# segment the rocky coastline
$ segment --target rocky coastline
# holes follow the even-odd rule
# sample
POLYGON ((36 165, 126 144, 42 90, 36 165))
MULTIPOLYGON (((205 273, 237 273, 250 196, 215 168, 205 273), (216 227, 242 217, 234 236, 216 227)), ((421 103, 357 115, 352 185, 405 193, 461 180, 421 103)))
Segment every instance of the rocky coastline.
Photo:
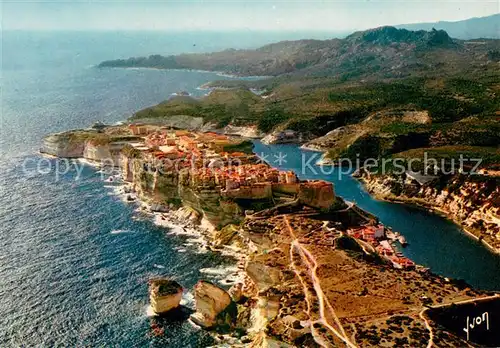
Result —
POLYGON ((500 254, 500 210, 497 203, 500 192, 497 185, 492 183, 498 179, 489 177, 458 175, 444 179, 424 183, 420 183, 407 175, 396 176, 392 175, 371 175, 365 171, 361 174, 357 175, 358 179, 363 183, 368 192, 378 199, 409 204, 417 205, 431 211, 441 214, 460 226, 463 231, 473 238, 479 241, 494 253, 500 254))
MULTIPOLYGON (((134 148, 123 144, 125 137, 137 137, 141 126, 130 126, 126 129, 106 129, 105 133, 128 132, 133 134, 119 134, 118 141, 103 140, 100 131, 75 138, 75 132, 56 139, 48 137, 53 154, 60 157, 71 157, 88 153, 89 143, 104 161, 110 154, 117 160, 125 185, 123 191, 129 201, 138 201, 153 214, 157 224, 167 227, 177 225, 187 233, 194 232, 203 237, 203 248, 232 255, 238 268, 238 282, 224 289, 202 280, 194 288, 196 308, 190 319, 197 325, 211 331, 224 342, 236 346, 264 347, 273 346, 375 346, 395 343, 407 347, 426 345, 432 335, 447 345, 459 345, 464 342, 460 334, 445 332, 434 322, 429 334, 428 319, 420 315, 420 309, 432 304, 450 304, 459 300, 472 300, 487 295, 461 282, 442 278, 414 265, 407 269, 397 269, 385 258, 375 239, 363 235, 378 222, 375 217, 335 196, 333 184, 298 182, 292 173, 279 173, 262 164, 258 167, 252 154, 240 155, 240 168, 279 176, 281 181, 234 188, 226 182, 223 189, 219 188, 221 178, 215 180, 199 166, 194 170, 187 167, 177 171, 152 169, 152 163, 171 152, 158 153, 155 147, 142 150, 146 146, 138 145, 134 148), (364 230, 362 238, 351 232, 359 229, 364 230)), ((219 146, 224 138, 226 146, 239 146, 241 141, 214 135, 176 130, 164 131, 177 134, 179 138, 164 137, 155 126, 140 136, 145 145, 174 138, 194 152, 197 144, 219 146)), ((164 298, 165 308, 176 307, 178 298, 164 298)), ((233 157, 218 157, 226 163, 232 163, 233 157)), ((167 296, 179 296, 176 290, 167 296)))
MULTIPOLYGON (((373 325, 381 325, 378 313, 384 307, 384 315, 387 319, 408 321, 408 329, 400 335, 386 337, 387 341, 401 340, 412 332, 414 337, 420 333, 420 340, 409 340, 409 344, 417 344, 429 339, 428 334, 422 329, 416 314, 407 316, 408 309, 417 304, 443 303, 453 299, 466 300, 487 295, 462 283, 448 280, 426 271, 398 271, 380 262, 372 251, 364 252, 361 243, 342 237, 342 222, 347 216, 318 221, 316 216, 318 212, 304 207, 291 206, 279 211, 266 211, 250 216, 237 228, 218 230, 190 209, 185 207, 155 213, 156 219, 168 226, 176 225, 199 232, 207 249, 228 254, 234 257, 238 270, 238 281, 229 288, 224 289, 201 280, 193 290, 198 304, 192 318, 196 325, 212 331, 221 343, 244 347, 266 347, 270 345, 289 346, 314 346, 322 342, 327 346, 342 344, 354 346, 370 346, 380 341, 369 333, 373 325), (345 336, 325 331, 317 322, 322 322, 320 300, 322 296, 338 301, 340 314, 335 310, 346 332, 345 336), (390 304, 386 301, 375 300, 388 285, 400 287, 399 301, 390 304), (356 284, 341 285, 347 271, 352 273, 355 269, 363 273, 346 276, 356 284), (366 331, 367 335, 348 343, 340 337, 353 337, 366 331), (375 301, 374 308, 356 308, 369 299, 375 301), (310 257, 315 258, 318 270, 312 270, 315 266, 308 263, 310 257), (416 288, 422 283, 430 287, 425 292, 416 288), (404 280, 401 284, 396 279, 402 275, 404 280), (331 258, 341 264, 334 267, 331 258), (367 323, 357 318, 371 318, 367 323), (300 247, 305 253, 309 252, 310 256, 301 254, 300 247), (358 281, 367 277, 371 282, 358 281), (330 277, 336 280, 331 285, 330 277)), ((449 337, 438 329, 437 334, 446 342, 461 342, 459 337, 449 337)), ((325 315, 325 320, 337 321, 325 315)), ((380 337, 385 335, 382 330, 380 337)))

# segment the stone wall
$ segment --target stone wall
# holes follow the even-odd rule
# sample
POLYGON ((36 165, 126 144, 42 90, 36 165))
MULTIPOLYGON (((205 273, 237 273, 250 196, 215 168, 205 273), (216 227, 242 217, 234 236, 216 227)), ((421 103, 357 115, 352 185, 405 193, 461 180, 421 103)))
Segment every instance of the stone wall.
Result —
POLYGON ((272 191, 274 192, 286 194, 294 195, 298 194, 300 185, 299 183, 273 183, 272 186, 272 191))
POLYGON ((300 202, 305 205, 315 208, 320 209, 327 209, 331 207, 335 202, 335 195, 333 185, 332 183, 324 181, 310 181, 306 182, 300 183, 298 197, 300 202))
POLYGON ((240 187, 236 189, 225 190, 221 192, 222 196, 224 197, 236 199, 267 199, 272 197, 272 187, 271 183, 257 183, 252 186, 240 187))

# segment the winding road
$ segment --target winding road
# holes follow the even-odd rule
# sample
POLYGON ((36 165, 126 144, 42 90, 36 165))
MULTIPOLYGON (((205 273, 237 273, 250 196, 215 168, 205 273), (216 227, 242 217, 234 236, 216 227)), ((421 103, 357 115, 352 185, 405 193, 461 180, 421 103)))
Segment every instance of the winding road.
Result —
MULTIPOLYGON (((292 266, 296 274, 299 276, 306 292, 307 292, 307 286, 300 277, 300 273, 293 261, 293 249, 297 250, 302 259, 303 262, 309 271, 313 285, 314 290, 319 303, 319 309, 320 319, 316 321, 322 324, 349 347, 354 348, 356 347, 348 337, 335 312, 332 305, 325 296, 320 284, 320 281, 317 275, 317 271, 318 265, 316 260, 312 254, 300 243, 291 226, 288 218, 285 214, 283 218, 292 239, 290 246, 290 254, 292 266), (329 315, 333 318, 335 323, 333 324, 329 322, 326 316, 326 309, 328 309, 329 315), (338 329, 333 326, 336 325, 338 329)), ((325 346, 324 340, 320 339, 315 334, 315 339, 320 345, 325 346)), ((308 308, 312 308, 308 299, 308 308)), ((311 323, 311 327, 313 327, 313 323, 311 323)))

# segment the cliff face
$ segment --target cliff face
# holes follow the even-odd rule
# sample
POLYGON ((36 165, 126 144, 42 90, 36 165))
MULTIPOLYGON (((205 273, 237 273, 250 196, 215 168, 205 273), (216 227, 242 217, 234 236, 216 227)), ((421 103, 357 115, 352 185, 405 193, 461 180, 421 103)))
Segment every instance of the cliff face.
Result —
POLYGON ((75 142, 70 139, 66 133, 57 133, 49 136, 43 139, 42 148, 41 146, 40 152, 46 154, 58 157, 71 158, 79 158, 83 157, 85 146, 85 142, 75 142))
POLYGON ((200 281, 195 286, 195 295, 194 293, 196 308, 196 312, 190 317, 194 322, 202 327, 207 328, 213 327, 217 324, 221 325, 231 322, 235 316, 235 312, 228 321, 225 317, 220 315, 231 305, 232 301, 230 295, 224 290, 206 281, 200 281))
POLYGON ((441 211, 454 221, 460 224, 469 232, 486 243, 495 251, 500 253, 500 189, 496 178, 482 177, 475 177, 460 175, 444 179, 443 178, 422 184, 406 176, 376 176, 365 173, 362 178, 366 185, 367 190, 378 198, 382 199, 402 201, 421 205, 441 211))
POLYGON ((205 189, 199 190, 189 187, 180 185, 180 197, 182 200, 183 204, 188 206, 203 214, 204 216, 211 224, 219 229, 231 223, 237 223, 243 219, 243 212, 237 203, 230 200, 224 200, 220 195, 218 191, 205 189))
POLYGON ((120 141, 109 141, 106 135, 97 132, 87 131, 71 131, 69 132, 53 134, 44 138, 40 150, 41 153, 62 158, 83 158, 95 162, 102 162, 108 165, 120 166, 121 158, 120 153, 125 143, 120 141))
POLYGON ((239 205, 233 201, 225 198, 221 196, 220 191, 208 186, 201 185, 191 177, 189 168, 182 169, 179 171, 174 170, 170 171, 166 170, 158 171, 153 170, 149 163, 145 161, 127 157, 122 154, 122 171, 124 180, 132 183, 135 190, 141 199, 151 202, 158 202, 165 204, 183 205, 193 209, 203 216, 215 227, 221 227, 231 223, 236 223, 243 219, 243 212, 239 205))
POLYGON ((190 168, 175 169, 155 168, 155 164, 143 159, 130 158, 122 153, 121 164, 123 179, 133 184, 134 190, 141 199, 153 203, 182 205, 195 210, 219 230, 230 224, 239 224, 245 218, 245 211, 258 211, 274 206, 274 193, 287 194, 291 196, 296 196, 298 203, 319 210, 329 210, 336 202, 335 192, 332 184, 322 181, 279 183, 264 182, 229 190, 223 190, 212 181, 203 181, 197 173, 190 168))
POLYGON ((168 119, 159 119, 155 109, 151 107, 142 110, 136 113, 133 118, 140 118, 141 123, 157 125, 161 125, 173 127, 180 129, 193 130, 197 130, 203 128, 203 118, 180 114, 171 115, 168 119))
POLYGON ((83 152, 82 157, 88 160, 96 162, 101 162, 105 161, 109 163, 113 163, 115 166, 119 166, 121 158, 120 153, 121 149, 123 148, 124 144, 120 143, 101 144, 96 144, 90 141, 85 143, 83 152))

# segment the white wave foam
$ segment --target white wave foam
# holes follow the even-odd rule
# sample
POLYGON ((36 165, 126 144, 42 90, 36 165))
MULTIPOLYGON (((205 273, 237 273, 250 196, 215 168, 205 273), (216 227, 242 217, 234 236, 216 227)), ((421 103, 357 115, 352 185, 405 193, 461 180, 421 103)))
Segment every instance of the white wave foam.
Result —
POLYGON ((157 316, 157 315, 156 311, 155 313, 151 305, 148 305, 146 309, 146 316, 148 317, 152 317, 157 316))
POLYGON ((221 251, 221 254, 224 256, 229 256, 234 258, 238 258, 242 256, 242 253, 240 248, 233 246, 231 246, 225 245, 221 251))
POLYGON ((198 270, 208 278, 224 286, 230 286, 236 283, 243 281, 244 277, 244 273, 235 266, 230 266, 226 267, 205 268, 198 270))
POLYGON ((118 197, 122 202, 127 203, 132 203, 137 202, 137 196, 134 194, 125 192, 125 189, 126 185, 122 183, 116 182, 116 184, 114 185, 103 185, 103 187, 109 189, 110 192, 107 192, 107 195, 110 196, 118 197), (128 199, 129 195, 133 199, 131 200, 128 199))
POLYGON ((200 326, 196 324, 189 318, 188 321, 191 325, 194 328, 198 330, 201 330, 202 329, 201 326, 200 326))
POLYGON ((196 245, 201 244, 205 245, 206 244, 205 240, 202 236, 198 236, 198 238, 189 238, 185 241, 188 242, 185 244, 196 245))
POLYGON ((188 291, 183 293, 180 303, 183 306, 185 306, 193 309, 195 301, 193 293, 192 293, 188 291))
POLYGON ((109 233, 114 234, 119 234, 131 232, 130 230, 122 229, 115 229, 117 230, 113 230, 109 233))
POLYGON ((216 276, 225 276, 230 273, 238 272, 238 268, 234 266, 223 266, 219 267, 212 267, 199 269, 200 273, 216 276))
MULTIPOLYGON (((195 237, 201 237, 201 232, 193 228, 188 228, 181 226, 170 220, 168 216, 160 213, 155 213, 154 219, 154 223, 158 226, 164 227, 170 230, 166 233, 169 235, 190 236, 195 237)), ((196 239, 191 239, 191 242, 195 241, 196 242, 200 242, 203 240, 200 238, 196 239)))
POLYGON ((104 180, 104 182, 109 183, 120 183, 120 179, 115 176, 112 176, 108 177, 108 178, 104 180))
MULTIPOLYGON (((99 168, 101 167, 99 163, 98 162, 90 161, 86 159, 82 158, 77 158, 76 161, 82 164, 90 166, 95 168, 99 168)), ((96 172, 98 173, 101 172, 100 170, 96 172)))

